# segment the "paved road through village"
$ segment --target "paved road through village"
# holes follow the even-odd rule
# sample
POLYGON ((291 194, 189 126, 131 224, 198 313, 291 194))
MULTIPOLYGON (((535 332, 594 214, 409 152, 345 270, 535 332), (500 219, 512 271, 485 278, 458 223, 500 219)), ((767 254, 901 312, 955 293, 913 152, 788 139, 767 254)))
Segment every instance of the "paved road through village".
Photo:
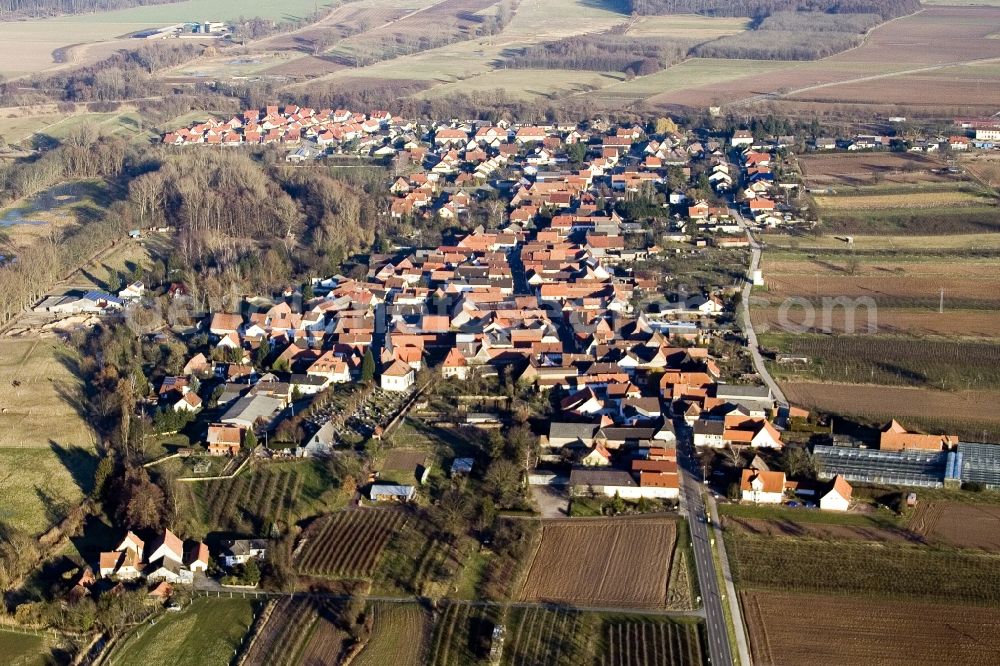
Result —
POLYGON ((712 553, 713 544, 706 520, 706 511, 702 496, 702 486, 699 464, 695 456, 691 435, 684 426, 678 425, 678 460, 681 471, 681 491, 682 505, 688 519, 703 606, 705 613, 709 655, 713 666, 734 664, 723 607, 724 601, 718 578, 712 553))

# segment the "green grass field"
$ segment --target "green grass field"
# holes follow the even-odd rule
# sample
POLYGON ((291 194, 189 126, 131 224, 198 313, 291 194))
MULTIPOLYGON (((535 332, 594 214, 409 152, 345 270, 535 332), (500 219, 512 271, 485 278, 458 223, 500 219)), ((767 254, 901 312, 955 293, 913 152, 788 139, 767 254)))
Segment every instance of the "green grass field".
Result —
POLYGON ((139 664, 146 666, 200 666, 204 664, 228 664, 241 644, 255 615, 255 604, 251 600, 218 598, 199 598, 180 613, 166 613, 158 618, 155 625, 143 625, 137 632, 114 651, 108 662, 109 666, 128 666, 139 664))
POLYGON ((53 59, 53 51, 75 45, 82 45, 82 49, 74 49, 73 59, 94 61, 103 55, 110 55, 116 46, 140 46, 142 42, 124 39, 127 35, 147 29, 184 22, 207 21, 230 21, 238 18, 259 16, 270 20, 288 20, 302 18, 325 4, 325 0, 288 0, 279 3, 266 0, 188 0, 184 2, 142 6, 108 12, 0 23, 0 75, 18 76, 60 67, 53 59), (85 53, 89 47, 103 42, 93 53, 85 53))
POLYGON ((802 523, 809 523, 856 526, 861 527, 898 527, 902 521, 887 513, 871 514, 861 514, 791 509, 759 505, 741 504, 720 504, 718 508, 720 515, 744 518, 755 518, 779 521, 786 520, 802 523))
POLYGON ((52 642, 44 637, 0 630, 0 652, 5 666, 46 666, 52 662, 51 652, 52 642))
POLYGON ((272 20, 290 20, 305 17, 316 9, 331 4, 328 0, 285 0, 279 3, 268 0, 187 0, 182 2, 134 7, 97 14, 86 14, 49 19, 45 22, 86 25, 95 24, 150 24, 157 25, 193 21, 229 21, 244 17, 260 17, 272 20))
POLYGON ((70 349, 56 340, 0 339, 0 493, 6 498, 0 510, 0 518, 34 533, 43 531, 63 516, 68 507, 79 502, 90 488, 96 463, 95 443, 91 431, 76 409, 81 384, 65 364, 72 363, 70 349))

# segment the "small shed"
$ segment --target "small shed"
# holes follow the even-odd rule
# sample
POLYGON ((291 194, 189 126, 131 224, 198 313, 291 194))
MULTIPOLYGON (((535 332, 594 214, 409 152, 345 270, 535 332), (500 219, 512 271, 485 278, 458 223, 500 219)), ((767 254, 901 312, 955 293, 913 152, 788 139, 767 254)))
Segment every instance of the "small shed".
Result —
POLYGON ((369 494, 371 501, 386 501, 409 502, 414 499, 416 492, 415 487, 410 485, 384 484, 372 484, 369 494))
POLYGON ((450 473, 451 477, 464 476, 471 474, 474 464, 474 458, 455 458, 450 469, 450 473))

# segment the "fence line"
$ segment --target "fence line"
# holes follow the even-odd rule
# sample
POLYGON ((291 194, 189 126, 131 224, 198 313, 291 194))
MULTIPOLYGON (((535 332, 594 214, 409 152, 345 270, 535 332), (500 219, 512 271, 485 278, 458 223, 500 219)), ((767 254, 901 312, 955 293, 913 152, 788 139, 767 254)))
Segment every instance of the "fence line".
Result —
POLYGON ((253 452, 249 452, 244 460, 236 470, 230 475, 198 477, 181 477, 177 479, 177 481, 184 482, 195 482, 232 479, 238 476, 253 457, 253 452))

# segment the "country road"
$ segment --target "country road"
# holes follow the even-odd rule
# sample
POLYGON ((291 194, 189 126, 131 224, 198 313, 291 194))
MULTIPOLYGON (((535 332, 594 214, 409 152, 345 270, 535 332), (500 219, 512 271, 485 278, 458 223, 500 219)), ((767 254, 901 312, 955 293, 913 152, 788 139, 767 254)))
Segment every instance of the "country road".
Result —
MULTIPOLYGON (((731 605, 739 659, 735 661, 730 643, 724 607, 726 596, 720 588, 713 553, 715 547, 722 549, 721 532, 709 533, 699 464, 696 458, 693 443, 693 435, 688 427, 679 422, 676 426, 678 439, 678 461, 681 472, 681 493, 682 513, 686 514, 689 525, 706 623, 709 656, 713 666, 738 663, 742 666, 749 666, 750 662, 742 619, 738 604, 731 605)), ((723 579, 731 582, 732 578, 728 568, 728 561, 723 559, 723 579)))
POLYGON ((781 389, 768 370, 760 350, 759 342, 750 315, 750 300, 753 283, 752 278, 754 271, 759 268, 762 254, 762 246, 755 238, 747 222, 738 209, 732 207, 731 213, 745 232, 751 247, 751 259, 746 280, 741 293, 741 312, 747 339, 747 345, 756 371, 771 391, 779 407, 779 411, 787 413, 788 403, 781 389))

